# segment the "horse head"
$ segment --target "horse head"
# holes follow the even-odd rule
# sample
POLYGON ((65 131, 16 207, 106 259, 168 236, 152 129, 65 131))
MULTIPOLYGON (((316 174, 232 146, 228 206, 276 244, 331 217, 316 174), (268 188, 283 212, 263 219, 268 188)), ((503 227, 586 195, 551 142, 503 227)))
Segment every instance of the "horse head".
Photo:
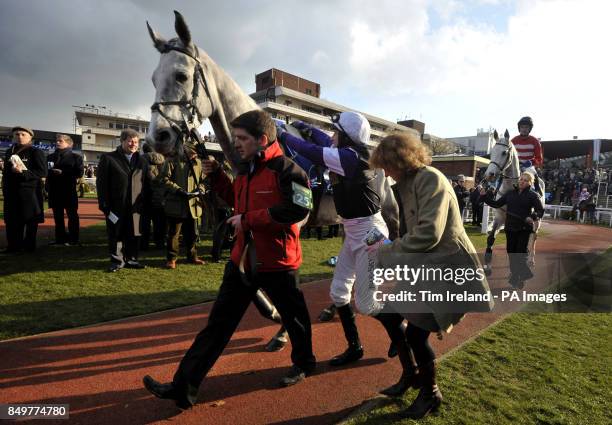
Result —
POLYGON ((147 27, 155 48, 161 53, 160 59, 157 67, 153 73, 152 81, 156 90, 155 101, 151 107, 152 113, 147 139, 154 144, 156 151, 163 154, 177 153, 182 156, 181 144, 184 136, 201 125, 213 112, 213 103, 208 85, 207 71, 203 65, 197 48, 191 39, 191 33, 181 14, 175 11, 175 29, 178 37, 167 41, 157 34, 147 22, 147 27))
POLYGON ((518 165, 518 159, 516 151, 510 140, 510 136, 507 128, 502 139, 501 140, 496 129, 493 135, 496 144, 492 147, 490 155, 490 162, 485 173, 485 178, 490 182, 497 180, 500 175, 508 176, 508 169, 516 162, 518 165))

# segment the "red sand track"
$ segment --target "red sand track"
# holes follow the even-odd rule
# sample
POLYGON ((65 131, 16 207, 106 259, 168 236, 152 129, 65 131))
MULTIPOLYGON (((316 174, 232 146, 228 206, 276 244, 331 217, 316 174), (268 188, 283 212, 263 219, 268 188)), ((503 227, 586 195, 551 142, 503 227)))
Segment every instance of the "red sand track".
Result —
MULTIPOLYGON (((378 390, 395 382, 401 372, 398 359, 387 360, 388 339, 380 324, 368 317, 358 316, 358 325, 366 353, 362 360, 347 368, 329 368, 326 361, 346 348, 339 321, 322 324, 313 320, 313 344, 319 363, 316 374, 294 387, 280 389, 277 384, 290 367, 289 348, 279 353, 265 353, 261 346, 276 332, 276 326, 265 320, 251 307, 227 348, 201 387, 198 404, 192 409, 181 413, 172 402, 154 398, 142 387, 141 378, 147 373, 164 382, 171 379, 178 361, 206 320, 212 304, 208 303, 104 324, 0 342, 0 403, 70 403, 70 420, 57 423, 106 424, 114 425, 171 422, 184 424, 331 424, 345 417, 365 400, 376 396, 378 390)), ((600 251, 612 245, 612 229, 554 222, 543 225, 549 235, 538 242, 538 253, 568 251, 600 251)), ((470 314, 442 342, 432 337, 435 351, 440 355, 457 346, 498 319, 500 314, 470 314)), ((303 288, 313 319, 328 303, 328 281, 305 284, 303 288)), ((497 271, 489 281, 493 290, 508 286, 501 271, 497 271)), ((529 281, 530 290, 545 284, 529 281)), ((497 247, 498 259, 503 257, 503 247, 497 247)))

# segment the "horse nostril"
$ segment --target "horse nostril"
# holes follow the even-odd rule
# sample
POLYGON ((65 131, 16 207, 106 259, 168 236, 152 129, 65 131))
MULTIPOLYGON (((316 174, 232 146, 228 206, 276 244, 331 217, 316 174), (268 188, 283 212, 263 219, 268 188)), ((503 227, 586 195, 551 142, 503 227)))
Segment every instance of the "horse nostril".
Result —
POLYGON ((157 143, 165 143, 169 141, 171 137, 169 131, 165 130, 158 130, 155 134, 155 139, 157 143))

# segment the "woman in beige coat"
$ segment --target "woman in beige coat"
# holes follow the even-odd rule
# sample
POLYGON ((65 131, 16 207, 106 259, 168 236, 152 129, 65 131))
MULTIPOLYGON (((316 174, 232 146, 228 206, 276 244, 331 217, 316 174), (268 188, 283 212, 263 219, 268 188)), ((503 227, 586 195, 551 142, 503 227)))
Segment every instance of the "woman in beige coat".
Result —
MULTIPOLYGON (((460 283, 456 280, 428 282, 419 282, 420 285, 431 285, 430 289, 440 289, 444 284, 444 293, 448 290, 454 293, 467 291, 485 298, 490 298, 489 288, 474 248, 464 229, 455 192, 444 175, 436 169, 429 166, 431 159, 428 149, 418 138, 408 133, 396 133, 384 138, 376 148, 370 160, 371 168, 383 168, 398 184, 394 187, 400 210, 400 227, 401 237, 386 245, 380 245, 377 252, 379 267, 394 268, 399 265, 415 268, 423 266, 445 267, 453 270, 470 268, 474 270, 480 269, 480 275, 469 284, 460 283)), ((418 369, 420 389, 418 396, 405 413, 409 418, 420 418, 438 409, 443 399, 435 380, 435 355, 428 341, 431 332, 450 332, 454 324, 458 323, 467 311, 490 311, 493 302, 485 300, 467 305, 446 302, 433 304, 427 300, 417 306, 394 303, 388 306, 400 312, 409 322, 406 332, 407 341, 414 355, 418 369)), ((405 367, 399 386, 407 372, 405 367)))

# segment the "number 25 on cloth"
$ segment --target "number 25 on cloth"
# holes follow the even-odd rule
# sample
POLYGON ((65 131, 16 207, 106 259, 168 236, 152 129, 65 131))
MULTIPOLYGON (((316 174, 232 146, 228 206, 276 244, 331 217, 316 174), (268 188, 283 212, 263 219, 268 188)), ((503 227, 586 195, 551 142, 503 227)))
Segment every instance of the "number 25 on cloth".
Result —
POLYGON ((303 186, 297 183, 292 182, 293 199, 293 203, 300 206, 310 210, 313 208, 313 204, 312 193, 310 189, 303 186))

